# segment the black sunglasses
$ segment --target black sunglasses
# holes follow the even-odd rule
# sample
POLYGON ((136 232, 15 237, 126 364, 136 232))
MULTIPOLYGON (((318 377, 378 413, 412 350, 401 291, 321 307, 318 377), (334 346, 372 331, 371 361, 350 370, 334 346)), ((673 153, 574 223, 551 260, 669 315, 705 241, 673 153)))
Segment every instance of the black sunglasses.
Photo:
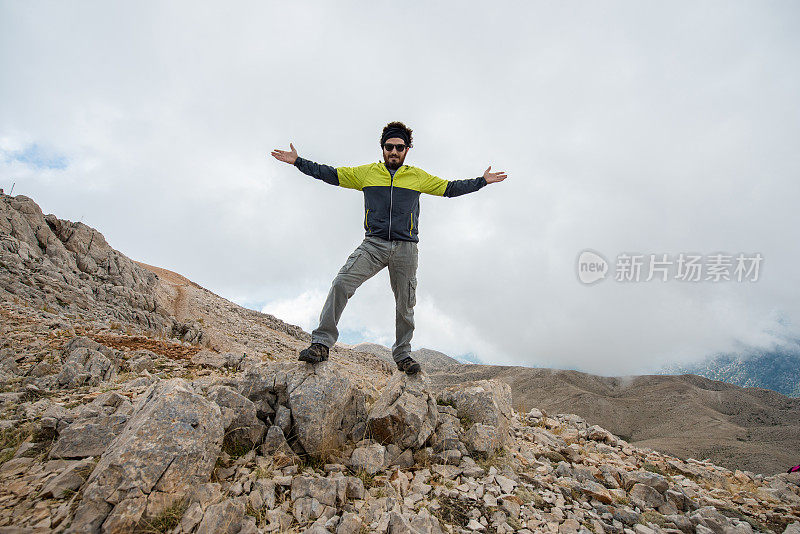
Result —
POLYGON ((397 144, 395 145, 390 143, 386 143, 385 142, 384 147, 387 152, 391 152, 392 150, 396 148, 398 152, 402 152, 406 149, 406 145, 404 144, 397 144))

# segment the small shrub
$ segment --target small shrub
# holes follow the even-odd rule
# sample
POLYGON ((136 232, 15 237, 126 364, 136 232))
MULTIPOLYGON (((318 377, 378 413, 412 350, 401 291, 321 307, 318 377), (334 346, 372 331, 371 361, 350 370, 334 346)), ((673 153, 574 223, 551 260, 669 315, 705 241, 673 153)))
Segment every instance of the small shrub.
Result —
POLYGON ((225 452, 232 458, 237 458, 243 456, 253 449, 252 445, 242 444, 235 444, 230 441, 227 436, 226 436, 223 442, 222 449, 225 452))
POLYGON ((642 469, 658 474, 662 476, 666 477, 669 475, 665 472, 659 467, 653 464, 649 463, 644 463, 642 467, 642 469))
POLYGON ((510 458, 507 456, 505 448, 500 448, 493 453, 488 455, 474 455, 477 456, 475 459, 477 465, 487 471, 488 471, 490 467, 500 468, 506 465, 510 462, 510 458))
POLYGON ((507 516, 506 523, 516 531, 517 531, 525 527, 525 525, 519 520, 511 516, 507 516))
POLYGON ((300 457, 300 462, 298 465, 298 469, 301 471, 307 468, 320 471, 324 470, 325 461, 321 458, 313 455, 305 454, 300 457))
POLYGON ((471 506, 466 502, 462 502, 458 499, 454 499, 448 496, 440 495, 437 499, 439 503, 440 507, 432 512, 440 522, 450 525, 466 525, 471 517, 468 516, 471 506))
POLYGON ((271 478, 273 474, 273 470, 271 466, 258 465, 254 472, 257 479, 267 478, 271 478))
POLYGON ((631 503, 628 497, 620 497, 615 495, 613 498, 616 504, 620 504, 622 505, 629 506, 631 503))
POLYGON ((0 431, 0 451, 10 449, 0 456, 0 464, 4 463, 12 458, 21 444, 30 437, 32 436, 35 430, 35 425, 31 422, 27 422, 20 425, 11 427, 4 430, 0 431))
POLYGON ((459 418, 462 427, 465 431, 472 427, 473 423, 473 422, 470 417, 466 416, 463 416, 459 418))
POLYGON ((258 526, 264 526, 267 520, 266 515, 266 511, 262 506, 262 510, 256 510, 248 499, 246 505, 245 514, 254 518, 258 526))
POLYGON ((535 494, 527 489, 523 487, 516 490, 516 495, 525 503, 535 502, 535 494))
POLYGON ((143 519, 138 526, 137 531, 143 534, 157 534, 166 533, 174 529, 179 523, 185 512, 188 507, 188 499, 180 499, 173 504, 156 517, 149 519, 143 519))
POLYGON ((647 510, 641 514, 642 524, 652 523, 662 528, 664 528, 668 522, 664 516, 658 512, 654 510, 647 510))
POLYGON ((456 407, 455 402, 451 399, 447 400, 443 399, 439 398, 441 399, 437 399, 437 405, 446 406, 447 406, 451 407, 455 409, 456 407))
POLYGON ((360 469, 353 474, 361 480, 366 490, 373 487, 377 487, 379 483, 375 480, 375 476, 370 474, 366 470, 360 469))

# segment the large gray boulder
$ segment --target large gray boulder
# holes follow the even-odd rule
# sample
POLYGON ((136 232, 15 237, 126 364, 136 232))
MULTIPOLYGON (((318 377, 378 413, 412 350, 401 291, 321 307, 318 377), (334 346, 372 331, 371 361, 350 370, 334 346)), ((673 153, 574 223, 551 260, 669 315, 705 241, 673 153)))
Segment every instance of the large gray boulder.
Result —
POLYGON ((102 455, 114 439, 124 428, 128 421, 128 416, 121 414, 114 414, 110 415, 101 415, 80 420, 73 423, 62 432, 49 452, 49 458, 82 458, 102 455))
POLYGON ((208 395, 208 399, 216 403, 221 409, 225 431, 224 444, 227 450, 239 451, 252 449, 261 443, 267 431, 267 427, 257 416, 257 412, 254 403, 230 387, 219 385, 211 388, 208 395))
POLYGON ((362 434, 366 419, 365 396, 348 376, 348 370, 335 362, 327 361, 314 366, 300 362, 270 362, 249 367, 239 383, 239 392, 255 404, 258 416, 268 425, 285 426, 287 415, 282 407, 289 408, 291 427, 286 436, 292 447, 314 456, 323 457, 334 454, 361 429, 362 434))
POLYGON ((419 449, 423 446, 436 428, 438 420, 438 411, 436 402, 431 392, 429 380, 422 374, 410 377, 404 373, 395 373, 382 391, 369 413, 367 427, 371 438, 382 444, 394 443, 401 448, 419 449))
POLYGON ((475 453, 483 455, 490 455, 502 446, 501 439, 496 426, 474 423, 464 435, 464 443, 470 453, 475 453))
POLYGON ((82 405, 73 411, 68 411, 57 405, 48 408, 43 415, 43 424, 56 430, 58 434, 57 440, 49 452, 49 458, 83 458, 102 455, 116 436, 121 434, 129 419, 134 406, 127 397, 114 391, 110 391, 101 394, 87 405, 82 405))
POLYGON ((227 499, 222 502, 211 505, 207 508, 203 517, 196 531, 197 534, 237 534, 241 529, 246 507, 244 503, 238 500, 227 499))
POLYGON ((479 423, 496 427, 501 440, 505 440, 508 433, 511 418, 513 413, 512 404, 511 388, 507 383, 493 379, 465 383, 445 389, 440 395, 440 399, 445 403, 454 405, 458 415, 463 420, 471 423, 479 423))
POLYGON ((121 434, 112 442, 87 481, 82 500, 67 532, 128 532, 143 518, 156 516, 183 497, 195 487, 208 481, 221 449, 223 434, 222 414, 217 404, 194 392, 182 378, 155 382, 136 403, 131 419, 121 434))

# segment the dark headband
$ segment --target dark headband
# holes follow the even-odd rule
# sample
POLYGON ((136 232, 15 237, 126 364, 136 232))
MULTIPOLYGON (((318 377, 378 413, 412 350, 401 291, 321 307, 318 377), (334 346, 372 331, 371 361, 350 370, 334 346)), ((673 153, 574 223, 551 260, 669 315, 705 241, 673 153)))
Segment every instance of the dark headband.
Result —
POLYGON ((388 130, 382 135, 381 142, 381 147, 389 138, 400 138, 404 140, 407 146, 410 142, 408 133, 403 129, 397 127, 393 127, 388 130))

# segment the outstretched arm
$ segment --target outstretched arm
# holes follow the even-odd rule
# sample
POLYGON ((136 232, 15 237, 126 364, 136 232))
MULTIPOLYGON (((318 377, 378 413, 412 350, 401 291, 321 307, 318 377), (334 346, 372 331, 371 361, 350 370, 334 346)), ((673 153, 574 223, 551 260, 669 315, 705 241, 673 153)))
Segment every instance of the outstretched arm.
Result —
POLYGON ((277 149, 273 150, 271 154, 278 160, 291 164, 298 168, 303 173, 324 181, 332 185, 339 185, 336 169, 327 165, 321 165, 298 156, 298 154, 292 143, 290 144, 291 151, 285 151, 277 149))
POLYGON ((487 181, 481 176, 473 179, 453 180, 447 181, 444 192, 443 191, 442 196, 449 197, 454 197, 473 192, 478 190, 486 185, 487 181))
POLYGON ((323 164, 319 164, 304 158, 299 157, 292 143, 290 143, 291 151, 283 151, 278 149, 272 150, 272 155, 277 159, 293 165, 305 174, 321 180, 332 185, 356 189, 360 189, 358 177, 355 171, 351 168, 347 167, 335 168, 331 166, 323 164))
POLYGON ((331 166, 323 164, 319 164, 301 157, 298 157, 294 165, 303 173, 321 180, 336 186, 340 185, 336 169, 331 166))
POLYGON ((477 191, 489 183, 495 183, 503 180, 508 176, 502 171, 495 173, 489 172, 492 166, 489 166, 483 176, 472 179, 456 180, 448 181, 432 175, 425 173, 427 175, 423 180, 421 191, 429 194, 449 197, 453 197, 477 191))

